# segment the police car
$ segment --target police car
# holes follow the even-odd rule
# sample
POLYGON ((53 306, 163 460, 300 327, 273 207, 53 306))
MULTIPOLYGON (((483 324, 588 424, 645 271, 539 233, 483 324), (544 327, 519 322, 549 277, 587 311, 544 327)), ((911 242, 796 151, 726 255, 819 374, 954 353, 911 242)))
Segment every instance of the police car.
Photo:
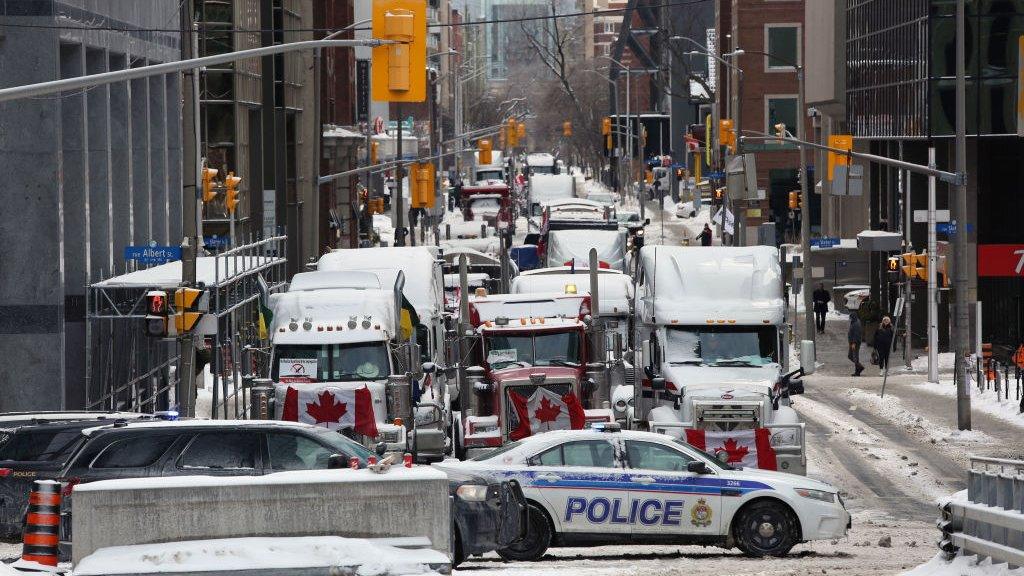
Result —
POLYGON ((444 465, 518 479, 528 500, 528 534, 524 540, 498 552, 504 559, 526 561, 539 559, 549 547, 633 543, 711 544, 739 548, 749 556, 785 556, 797 542, 844 537, 852 521, 835 487, 802 476, 751 469, 735 469, 681 441, 661 434, 620 430, 617 423, 605 423, 586 430, 548 432, 523 439, 464 462, 444 465))

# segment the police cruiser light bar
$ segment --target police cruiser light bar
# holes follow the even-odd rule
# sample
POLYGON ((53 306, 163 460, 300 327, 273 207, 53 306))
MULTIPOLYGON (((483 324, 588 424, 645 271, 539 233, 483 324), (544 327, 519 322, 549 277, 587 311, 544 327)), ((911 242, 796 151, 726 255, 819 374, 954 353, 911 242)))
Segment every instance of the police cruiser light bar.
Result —
POLYGON ((590 428, 596 431, 603 432, 621 432, 621 425, 617 422, 594 422, 590 424, 590 428))

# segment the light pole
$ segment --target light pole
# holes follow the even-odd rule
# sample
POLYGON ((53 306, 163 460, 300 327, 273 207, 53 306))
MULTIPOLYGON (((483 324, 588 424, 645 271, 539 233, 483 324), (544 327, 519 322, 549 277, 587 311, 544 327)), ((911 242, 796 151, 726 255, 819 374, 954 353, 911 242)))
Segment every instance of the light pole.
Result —
MULTIPOLYGON (((596 75, 613 86, 613 91, 614 95, 613 102, 613 112, 616 118, 619 116, 618 93, 618 87, 617 80, 612 80, 604 76, 598 70, 590 69, 585 70, 585 71, 596 75)), ((616 172, 615 187, 615 192, 620 194, 620 198, 625 198, 619 186, 621 178, 621 154, 614 158, 618 164, 616 172)))
MULTIPOLYGON (((799 166, 801 185, 801 202, 802 206, 801 223, 801 246, 803 254, 802 270, 802 282, 803 300, 805 311, 804 333, 803 340, 816 341, 816 335, 812 310, 813 305, 811 287, 812 280, 810 256, 810 190, 806 159, 806 147, 798 142, 799 154, 799 166)), ((797 119, 797 139, 803 141, 806 136, 805 84, 804 69, 802 65, 763 51, 736 49, 733 54, 740 55, 747 53, 759 54, 782 63, 793 68, 797 74, 798 86, 797 119)))
MULTIPOLYGON (((627 185, 631 188, 634 173, 632 145, 632 120, 630 114, 630 89, 631 77, 628 72, 629 68, 617 60, 609 56, 598 56, 613 63, 619 67, 620 71, 626 71, 626 92, 625 96, 626 102, 625 108, 626 124, 626 152, 628 157, 629 167, 629 176, 627 180, 627 185)), ((642 222, 644 218, 644 204, 639 194, 637 199, 640 205, 640 218, 642 222)), ((617 100, 617 78, 616 80, 616 102, 617 100)), ((609 79, 610 83, 613 80, 609 79)))

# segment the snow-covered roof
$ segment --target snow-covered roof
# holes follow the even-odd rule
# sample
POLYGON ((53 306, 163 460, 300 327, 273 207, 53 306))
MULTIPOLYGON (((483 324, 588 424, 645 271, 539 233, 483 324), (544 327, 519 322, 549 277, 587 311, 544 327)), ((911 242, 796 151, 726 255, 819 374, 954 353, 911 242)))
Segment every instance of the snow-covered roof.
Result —
POLYGON ((778 249, 766 246, 740 247, 682 247, 649 245, 641 249, 640 256, 642 262, 644 281, 637 294, 637 314, 648 322, 653 315, 657 323, 702 324, 710 320, 732 321, 742 324, 781 323, 785 305, 782 295, 782 278, 778 249))
POLYGON ((545 293, 488 295, 484 297, 470 297, 470 306, 475 312, 476 321, 482 322, 495 320, 500 317, 512 319, 531 318, 551 318, 566 317, 572 319, 578 319, 584 302, 585 294, 567 294, 560 291, 545 293))
POLYGON ((271 336, 275 344, 307 342, 332 342, 336 343, 381 340, 384 332, 394 334, 398 328, 394 313, 394 294, 388 290, 335 289, 326 288, 312 291, 291 291, 271 296, 270 305, 274 313, 271 336), (293 317, 301 327, 293 332, 288 327, 293 317), (309 331, 304 330, 301 325, 307 317, 313 326, 309 331), (352 316, 356 316, 357 327, 351 330, 347 324, 352 316), (369 315, 371 328, 362 328, 362 322, 369 315), (329 325, 333 330, 327 331, 329 325))
POLYGON ((314 271, 298 273, 294 275, 289 285, 289 292, 316 290, 327 288, 368 289, 382 289, 379 278, 374 273, 355 271, 314 271))
POLYGON ((365 139, 365 135, 344 128, 339 126, 331 125, 326 125, 323 134, 323 138, 330 138, 365 139))
MULTIPOLYGON (((512 280, 511 292, 517 294, 540 293, 548 293, 562 291, 567 284, 575 284, 579 293, 590 294, 590 284, 587 270, 581 273, 571 274, 521 275, 512 280)), ((629 277, 621 274, 598 274, 599 301, 600 313, 604 315, 623 315, 629 313, 633 290, 631 281, 629 277)))
POLYGON ((80 560, 73 571, 76 576, 94 576, 120 574, 156 574, 162 572, 187 573, 203 572, 230 573, 255 573, 264 571, 318 568, 326 574, 338 566, 359 566, 358 573, 362 576, 384 576, 394 574, 425 574, 429 565, 448 565, 449 559, 444 553, 428 548, 398 548, 381 541, 333 536, 307 536, 303 537, 257 537, 182 541, 102 548, 80 560))
POLYGON ((569 198, 573 198, 573 181, 572 177, 566 174, 532 174, 529 179, 530 185, 530 198, 532 203, 540 203, 558 199, 569 198))
POLYGON ((626 230, 559 230, 550 232, 548 237, 547 260, 553 264, 563 264, 573 260, 584 265, 589 265, 589 253, 592 248, 596 249, 598 261, 606 263, 612 269, 625 270, 626 230))
MULTIPOLYGON (((283 258, 260 256, 220 256, 198 257, 196 263, 196 281, 211 287, 230 280, 235 276, 257 271, 285 263, 283 258)), ((159 288, 170 289, 177 288, 182 281, 182 263, 180 260, 117 276, 92 284, 92 288, 159 288)))
POLYGON ((443 312, 444 301, 443 297, 441 269, 437 262, 437 249, 433 247, 420 246, 418 247, 399 247, 346 249, 334 250, 322 256, 318 262, 317 269, 323 271, 335 271, 350 270, 372 272, 378 276, 383 287, 390 289, 394 286, 399 271, 404 272, 405 283, 403 292, 423 321, 443 312))
POLYGON ((500 261, 497 258, 479 251, 470 247, 460 246, 455 246, 443 250, 441 257, 447 262, 453 264, 458 264, 461 255, 466 255, 467 265, 499 265, 500 261))

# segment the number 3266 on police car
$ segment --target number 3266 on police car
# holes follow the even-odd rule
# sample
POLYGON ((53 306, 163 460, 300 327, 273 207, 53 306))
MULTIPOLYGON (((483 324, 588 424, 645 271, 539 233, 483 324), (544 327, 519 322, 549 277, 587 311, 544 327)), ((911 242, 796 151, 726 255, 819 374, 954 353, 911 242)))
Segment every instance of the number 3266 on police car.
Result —
POLYGON ((519 481, 529 501, 527 538, 498 553, 507 560, 536 560, 550 547, 628 543, 687 543, 735 546, 750 556, 783 556, 798 542, 844 537, 852 521, 835 487, 802 476, 751 469, 735 469, 682 442, 660 434, 621 430, 613 423, 598 429, 550 432, 532 436, 467 461, 444 466, 468 468, 519 481))

